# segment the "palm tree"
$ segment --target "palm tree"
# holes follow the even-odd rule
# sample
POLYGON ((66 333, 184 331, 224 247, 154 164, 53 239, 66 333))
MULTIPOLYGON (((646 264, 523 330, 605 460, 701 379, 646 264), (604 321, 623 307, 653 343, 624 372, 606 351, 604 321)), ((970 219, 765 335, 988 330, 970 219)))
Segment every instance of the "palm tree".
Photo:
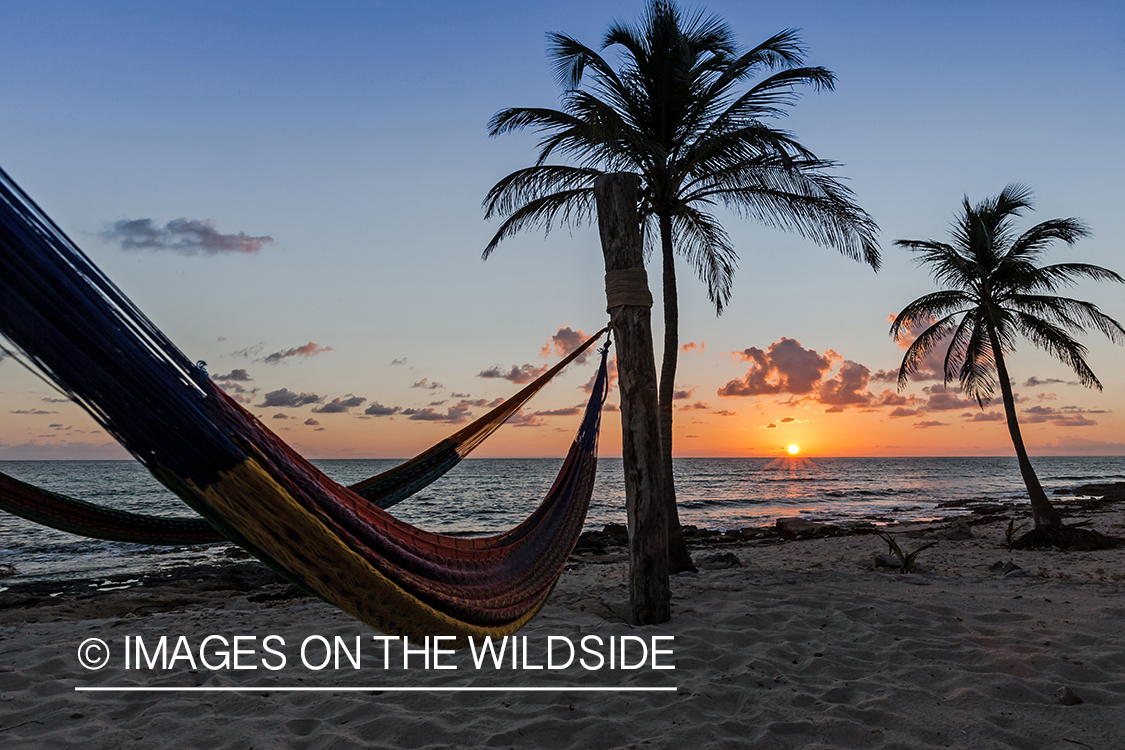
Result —
POLYGON ((1038 224, 1017 237, 1011 221, 1032 207, 1030 188, 1011 183, 998 195, 972 206, 965 197, 960 215, 951 232, 952 245, 930 240, 897 240, 894 244, 919 253, 918 263, 930 266, 935 279, 945 290, 928 294, 907 305, 894 320, 889 333, 897 340, 912 328, 933 321, 906 350, 899 373, 898 386, 901 391, 928 351, 945 345, 944 379, 947 384, 957 378, 965 394, 978 401, 982 408, 999 386, 1021 473, 1029 494, 1035 525, 1041 538, 1053 536, 1063 524, 1058 510, 1050 503, 1029 460, 1020 431, 1012 386, 1005 360, 1020 335, 1071 368, 1083 385, 1103 390, 1101 384, 1086 361, 1086 348, 1071 336, 1092 327, 1117 344, 1125 340, 1125 328, 1091 303, 1054 295, 1060 288, 1073 285, 1081 278, 1122 283, 1125 279, 1108 269, 1080 262, 1041 266, 1035 264, 1055 240, 1071 245, 1090 232, 1078 218, 1055 219, 1038 224))
POLYGON ((661 435, 673 571, 693 569, 681 536, 672 477, 672 406, 678 347, 678 302, 674 262, 677 252, 697 271, 718 314, 728 301, 737 258, 729 238, 712 211, 718 202, 737 213, 775 227, 793 231, 877 268, 879 261, 875 222, 853 201, 852 193, 827 171, 835 164, 819 159, 787 133, 766 124, 795 102, 799 85, 832 90, 835 76, 823 67, 802 67, 804 51, 796 30, 784 30, 749 51, 740 51, 728 26, 713 15, 685 17, 672 1, 652 0, 638 28, 614 21, 602 41, 602 49, 618 48, 621 64, 616 71, 599 53, 564 34, 549 33, 548 53, 563 88, 562 109, 512 108, 497 112, 489 126, 491 136, 529 128, 541 133, 537 163, 501 179, 483 201, 487 217, 506 217, 482 255, 486 260, 501 241, 525 228, 584 224, 594 220, 593 182, 599 174, 623 171, 638 173, 642 181, 641 211, 647 242, 658 236, 663 272, 664 347, 659 387, 661 435), (555 154, 565 157, 562 164, 547 164, 555 154))

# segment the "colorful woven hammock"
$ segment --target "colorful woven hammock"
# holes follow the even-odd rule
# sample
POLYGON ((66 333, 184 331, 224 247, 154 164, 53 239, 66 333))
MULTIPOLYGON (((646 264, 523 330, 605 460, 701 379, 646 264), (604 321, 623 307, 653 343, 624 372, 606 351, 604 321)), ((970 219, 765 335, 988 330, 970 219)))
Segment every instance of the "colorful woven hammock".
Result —
MULTIPOLYGON (((38 524, 89 538, 154 545, 192 545, 223 541, 227 538, 205 519, 160 517, 109 508, 35 486, 0 472, 0 509, 38 524)), ((417 456, 387 471, 347 487, 375 506, 386 509, 406 499, 440 478, 455 466, 543 388, 551 379, 576 358, 583 354, 605 331, 593 336, 538 378, 482 417, 417 456)))
POLYGON ((164 336, 10 179, 0 170, 0 331, 42 372, 85 409, 164 484, 225 535, 295 582, 384 632, 418 638, 430 635, 497 637, 515 632, 543 606, 580 533, 592 492, 600 411, 606 389, 605 353, 579 430, 557 479, 541 505, 514 529, 493 537, 468 539, 431 534, 398 520, 323 475, 218 388, 164 336))

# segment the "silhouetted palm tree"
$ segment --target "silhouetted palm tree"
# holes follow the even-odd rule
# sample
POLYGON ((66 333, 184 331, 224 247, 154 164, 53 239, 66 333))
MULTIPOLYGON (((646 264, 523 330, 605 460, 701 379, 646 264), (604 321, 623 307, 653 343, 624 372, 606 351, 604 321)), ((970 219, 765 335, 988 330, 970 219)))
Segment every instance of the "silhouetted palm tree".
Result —
POLYGON ((1012 386, 1005 360, 1020 335, 1071 368, 1083 385, 1103 390, 1101 384, 1085 360, 1086 348, 1071 336, 1092 327, 1117 344, 1125 340, 1125 328, 1090 303, 1053 294, 1083 278, 1124 282, 1116 272, 1094 265, 1073 262, 1039 267, 1037 261, 1055 240, 1071 245, 1090 232, 1078 218, 1044 221, 1017 237, 1011 221, 1031 207, 1032 191, 1024 185, 1010 184, 998 195, 972 206, 965 198, 960 216, 951 233, 952 245, 934 241, 898 240, 894 244, 920 253, 919 263, 930 266, 934 278, 945 290, 925 295, 906 306, 893 322, 890 332, 897 340, 917 325, 933 321, 907 349, 899 373, 898 386, 901 390, 926 353, 938 346, 947 347, 944 363, 944 382, 959 381, 964 393, 984 406, 999 383, 1008 426, 1029 495, 1036 527, 1062 527, 1060 514, 1049 501, 1028 458, 1019 427, 1012 386))
POLYGON ((602 49, 619 48, 621 65, 615 70, 601 55, 567 35, 550 33, 548 50, 564 92, 561 110, 516 107, 498 112, 489 123, 491 136, 531 127, 543 135, 536 164, 505 177, 490 190, 484 202, 488 217, 507 217, 482 254, 486 259, 502 240, 527 227, 588 223, 594 219, 593 183, 600 174, 626 170, 642 176, 641 213, 651 242, 655 223, 663 269, 664 342, 659 391, 661 434, 673 570, 692 569, 681 537, 672 478, 672 406, 678 349, 678 307, 674 260, 677 251, 696 269, 718 314, 729 299, 737 257, 727 235, 711 211, 717 203, 769 225, 793 231, 877 268, 879 261, 875 223, 853 200, 852 193, 827 171, 834 163, 817 158, 789 135, 766 124, 796 102, 798 85, 831 90, 835 76, 822 67, 801 67, 804 52, 796 30, 785 30, 748 51, 740 51, 728 26, 715 16, 684 17, 674 3, 654 0, 637 28, 614 21, 602 41, 602 49), (546 163, 558 154, 566 164, 546 163))

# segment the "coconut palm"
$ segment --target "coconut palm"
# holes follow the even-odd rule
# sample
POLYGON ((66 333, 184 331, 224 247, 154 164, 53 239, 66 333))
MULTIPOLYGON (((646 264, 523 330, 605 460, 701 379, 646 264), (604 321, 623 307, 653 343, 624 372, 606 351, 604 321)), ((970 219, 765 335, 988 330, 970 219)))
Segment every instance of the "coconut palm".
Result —
POLYGON ((1010 184, 997 196, 970 206, 967 197, 951 233, 952 244, 928 240, 897 240, 894 244, 919 253, 918 262, 928 267, 943 290, 928 294, 908 304, 893 322, 890 332, 896 340, 932 321, 906 350, 897 381, 900 391, 928 352, 945 346, 944 382, 958 380, 964 393, 984 407, 999 385, 1009 430, 1030 499, 1036 529, 1062 527, 1061 515, 1050 503, 1029 460, 1021 434, 1006 359, 1021 336, 1070 367, 1083 385, 1102 390, 1102 385, 1086 361, 1086 348, 1071 335, 1093 328, 1117 344, 1125 340, 1125 328, 1089 302, 1058 296, 1054 293, 1083 279, 1124 282, 1117 273, 1092 264, 1070 263, 1042 266, 1036 265, 1051 244, 1058 241, 1071 245, 1090 232, 1078 218, 1054 219, 1038 224, 1017 237, 1012 220, 1031 208, 1032 190, 1020 184, 1010 184))
POLYGON ((564 34, 550 33, 548 50, 563 91, 562 109, 512 108, 499 111, 489 123, 491 136, 529 128, 542 134, 536 164, 503 177, 489 192, 484 202, 487 217, 506 217, 482 255, 486 259, 502 240, 526 228, 584 224, 594 220, 594 179, 604 173, 628 171, 641 175, 641 214, 648 243, 658 237, 663 273, 664 348, 659 387, 661 434, 673 571, 692 567, 681 537, 672 478, 672 405, 679 344, 675 254, 680 254, 697 271, 718 314, 728 302, 737 258, 729 238, 712 211, 717 204, 776 228, 791 230, 877 268, 880 261, 873 220, 854 202, 852 193, 828 172, 834 163, 817 158, 790 135, 767 124, 796 101, 798 86, 832 90, 835 76, 823 67, 802 67, 804 51, 796 30, 784 30, 750 50, 740 50, 729 27, 715 16, 684 16, 672 2, 653 0, 637 28, 616 21, 608 28, 601 45, 621 52, 617 70, 597 52, 564 34), (557 155, 563 163, 548 164, 557 155))

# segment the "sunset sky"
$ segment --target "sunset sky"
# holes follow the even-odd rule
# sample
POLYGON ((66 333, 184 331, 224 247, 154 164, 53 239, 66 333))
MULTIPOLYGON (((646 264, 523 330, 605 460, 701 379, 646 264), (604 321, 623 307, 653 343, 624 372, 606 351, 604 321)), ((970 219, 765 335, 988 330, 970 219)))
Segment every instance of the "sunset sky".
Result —
MULTIPOLYGON (((637 21, 643 2, 193 3, 189 4, 0 2, 0 164, 172 339, 298 450, 310 457, 406 457, 434 443, 555 360, 569 342, 606 324, 602 256, 595 229, 524 234, 504 242, 486 263, 479 255, 497 226, 484 220, 480 202, 494 182, 535 159, 534 134, 488 138, 485 125, 497 110, 511 106, 558 106, 559 90, 545 55, 545 32, 559 30, 595 46, 612 18, 637 21)), ((748 47, 787 27, 801 28, 810 64, 826 66, 839 77, 835 92, 807 93, 781 125, 821 157, 836 160, 859 202, 878 221, 885 266, 879 273, 802 239, 719 212, 741 258, 730 306, 717 318, 689 267, 680 266, 681 353, 675 438, 679 456, 774 456, 796 443, 806 455, 1011 455, 1011 445, 998 403, 984 410, 927 373, 899 394, 893 379, 903 351, 888 335, 889 316, 936 286, 894 239, 944 239, 964 196, 975 202, 1018 180, 1034 187, 1037 207, 1018 227, 1057 217, 1081 217, 1094 236, 1048 254, 1048 262, 1083 261, 1125 272, 1125 137, 1125 12, 1119 2, 713 2, 683 4, 719 14, 748 47)), ((1091 334, 1083 339, 1105 392, 1081 388, 1070 371, 1024 343, 1010 358, 1026 441, 1034 454, 1125 455, 1125 349, 1091 334)), ((125 453, 83 413, 7 357, 0 362, 0 459, 125 458, 125 453)), ((566 452, 594 365, 592 360, 572 367, 476 453, 483 456, 557 456, 566 452)), ((1125 286, 1086 283, 1071 292, 1125 322, 1125 286)), ((618 415, 606 414, 602 454, 620 455, 618 415)))

